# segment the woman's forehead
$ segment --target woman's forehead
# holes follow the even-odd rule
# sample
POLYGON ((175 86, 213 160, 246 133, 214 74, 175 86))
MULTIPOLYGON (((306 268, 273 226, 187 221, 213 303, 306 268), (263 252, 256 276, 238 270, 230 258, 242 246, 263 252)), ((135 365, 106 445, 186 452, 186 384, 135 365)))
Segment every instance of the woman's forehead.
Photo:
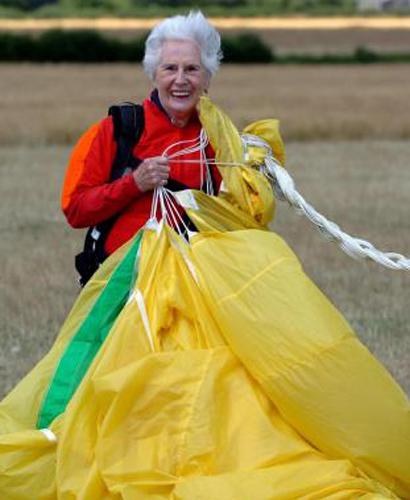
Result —
POLYGON ((168 62, 192 62, 201 63, 201 54, 199 45, 195 41, 191 40, 166 40, 162 46, 161 53, 161 63, 168 62))

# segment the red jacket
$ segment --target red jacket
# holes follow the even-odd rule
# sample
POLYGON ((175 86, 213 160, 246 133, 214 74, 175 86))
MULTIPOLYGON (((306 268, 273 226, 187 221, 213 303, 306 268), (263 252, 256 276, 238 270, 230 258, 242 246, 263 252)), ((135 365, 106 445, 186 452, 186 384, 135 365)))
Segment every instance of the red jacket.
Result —
MULTIPOLYGON (((116 151, 116 143, 113 137, 113 122, 110 116, 91 127, 80 139, 74 149, 68 166, 62 193, 62 209, 70 225, 76 228, 80 228, 92 226, 119 214, 106 240, 105 250, 109 255, 128 240, 142 227, 149 217, 153 191, 143 193, 138 188, 132 175, 127 175, 110 183, 112 166, 116 151)), ((176 128, 164 111, 152 99, 147 99, 143 102, 145 123, 144 130, 138 143, 133 150, 133 155, 141 160, 156 156, 160 156, 166 147, 178 141, 197 138, 201 129, 201 125, 196 114, 184 128, 176 128)), ((171 162, 170 167, 170 178, 194 189, 200 189, 200 169, 194 165, 171 162)), ((183 156, 183 159, 199 160, 199 152, 183 156)), ((213 174, 218 186, 221 180, 220 174, 215 167, 213 174)), ((213 157, 212 149, 207 148, 207 157, 213 157)), ((187 146, 182 144, 178 149, 187 146)))

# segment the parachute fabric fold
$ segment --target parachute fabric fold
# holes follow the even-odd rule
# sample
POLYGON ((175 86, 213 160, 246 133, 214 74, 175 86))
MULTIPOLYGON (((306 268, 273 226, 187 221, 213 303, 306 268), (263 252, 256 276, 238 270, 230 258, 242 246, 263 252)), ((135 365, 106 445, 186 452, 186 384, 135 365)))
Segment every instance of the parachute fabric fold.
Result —
POLYGON ((51 380, 66 349, 73 337, 89 314, 119 264, 127 253, 131 244, 126 244, 110 257, 98 271, 80 294, 66 319, 54 344, 48 353, 31 371, 0 403, 0 498, 15 500, 32 499, 34 494, 37 500, 47 500, 56 498, 55 482, 56 466, 56 444, 59 438, 64 415, 55 419, 49 427, 56 439, 50 440, 49 436, 41 430, 36 430, 40 409, 51 380))
POLYGON ((50 440, 41 432, 37 430, 26 430, 0 436, 0 492, 2 500, 27 500, 31 499, 40 500, 52 500, 56 498, 55 491, 55 479, 56 469, 55 465, 56 443, 50 440))
POLYGON ((225 199, 221 197, 209 196, 199 191, 188 191, 195 200, 196 207, 193 208, 185 203, 181 192, 176 194, 176 197, 184 208, 192 221, 200 232, 213 231, 228 231, 241 230, 245 228, 260 229, 260 225, 256 222, 254 218, 231 204, 225 199))
POLYGON ((271 187, 267 179, 258 171, 245 164, 244 153, 239 133, 226 114, 219 109, 206 97, 201 97, 199 107, 199 117, 214 150, 217 163, 223 179, 223 191, 219 196, 226 199, 232 204, 252 216, 261 228, 266 228, 267 224, 272 220, 274 212, 274 200, 271 187), (223 166, 225 162, 229 164, 241 164, 244 166, 223 166))
POLYGON ((137 265, 137 257, 142 235, 141 230, 135 238, 123 260, 118 265, 87 316, 70 342, 59 362, 58 366, 51 382, 40 412, 37 427, 41 428, 48 427, 55 417, 62 413, 82 379, 88 368, 109 332, 115 320, 128 298, 137 265))
MULTIPOLYGON (((274 156, 283 167, 285 164, 285 149, 279 130, 279 121, 274 119, 266 119, 254 122, 246 126, 243 130, 243 134, 249 134, 256 135, 267 142, 271 148, 274 156)), ((260 148, 252 147, 253 159, 256 163, 260 163, 265 158, 266 151, 257 150, 260 148)))
POLYGON ((410 407, 407 397, 385 369, 359 341, 341 315, 304 273, 296 257, 279 237, 271 233, 259 231, 238 231, 231 233, 216 233, 196 236, 192 247, 195 262, 201 270, 201 281, 209 299, 209 303, 228 343, 256 379, 287 421, 302 435, 319 449, 334 458, 343 457, 349 459, 367 473, 392 488, 400 495, 410 495, 410 407))
MULTIPOLYGON (((409 401, 380 364, 363 347, 338 312, 304 274, 296 256, 278 236, 265 230, 274 208, 270 186, 257 170, 246 164, 238 168, 220 166, 227 191, 216 198, 189 191, 178 196, 202 233, 192 236, 189 243, 164 224, 151 221, 141 235, 112 255, 82 292, 49 354, 0 405, 0 498, 28 500, 74 499, 223 500, 282 500, 292 498, 340 500, 354 498, 379 499, 409 497, 409 401), (47 433, 35 429, 40 406, 64 356, 86 323, 85 339, 93 338, 97 347, 87 359, 72 398, 64 397, 63 412, 52 421, 47 433), (119 269, 129 269, 117 295, 110 295, 119 269), (138 252, 138 276, 132 258, 132 251, 138 252)), ((201 99, 200 116, 220 162, 244 162, 240 138, 232 123, 208 99, 201 99)), ((268 121, 250 126, 250 134, 259 131, 280 155, 277 129, 268 140, 268 121)), ((258 151, 252 149, 250 163, 257 162, 258 151)))
MULTIPOLYGON (((264 500, 289 497, 344 498, 363 496, 370 498, 395 498, 385 487, 369 478, 346 459, 331 459, 313 447, 285 421, 253 377, 226 345, 214 310, 196 280, 208 271, 206 263, 197 264, 195 251, 170 229, 165 226, 160 232, 146 230, 142 239, 138 278, 133 292, 121 311, 65 411, 52 425, 58 436, 58 446, 40 439, 40 431, 35 435, 37 459, 28 466, 33 479, 28 490, 19 491, 18 481, 0 482, 0 492, 7 492, 10 498, 29 499, 32 491, 42 492, 40 498, 68 498, 86 499, 147 498, 164 499, 221 498, 233 500, 252 493, 252 500, 264 500), (135 298, 139 294, 145 307, 135 298), (149 324, 144 324, 143 309, 149 324), (56 462, 51 461, 56 452, 56 462)), ((31 438, 24 432, 0 438, 0 457, 3 461, 1 443, 11 439, 18 455, 27 457, 31 438)), ((203 238, 222 237, 222 233, 211 233, 203 238)), ((243 325, 237 335, 242 336, 247 325, 243 325)), ((220 267, 223 283, 227 273, 220 267)))
POLYGON ((66 411, 57 454, 57 473, 60 498, 122 498, 189 499, 196 497, 236 499, 239 491, 253 492, 253 500, 269 500, 277 489, 294 493, 297 498, 309 493, 319 498, 340 498, 368 493, 368 498, 396 498, 379 483, 371 480, 347 460, 331 460, 308 443, 284 421, 253 378, 225 344, 214 311, 210 310, 197 283, 197 272, 204 272, 194 261, 191 247, 164 225, 162 231, 144 231, 138 278, 134 292, 125 306, 66 411), (147 331, 136 296, 137 290, 142 298, 149 323, 147 331))

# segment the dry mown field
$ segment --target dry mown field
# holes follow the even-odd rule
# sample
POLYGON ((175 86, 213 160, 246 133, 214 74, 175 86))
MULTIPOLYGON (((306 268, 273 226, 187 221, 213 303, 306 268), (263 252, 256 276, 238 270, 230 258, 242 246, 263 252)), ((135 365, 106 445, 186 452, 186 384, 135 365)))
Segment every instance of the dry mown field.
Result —
MULTIPOLYGON (((73 256, 81 244, 82 234, 67 227, 59 211, 58 197, 71 142, 92 121, 104 115, 107 105, 118 100, 144 97, 149 87, 139 69, 129 65, 107 66, 61 66, 3 65, 0 69, 0 107, 2 114, 0 129, 0 194, 2 201, 0 216, 0 253, 3 264, 0 288, 0 393, 6 393, 49 347, 64 317, 78 292, 72 267, 73 256)), ((383 249, 410 253, 409 208, 410 176, 409 164, 410 107, 408 89, 410 66, 338 67, 225 67, 215 80, 212 94, 240 126, 259 117, 276 116, 282 120, 285 139, 288 144, 288 166, 300 190, 311 203, 350 232, 368 239, 383 249)), ((289 242, 301 259, 307 271, 352 323, 363 340, 387 366, 404 387, 410 393, 410 342, 409 273, 389 271, 374 264, 354 261, 323 240, 307 221, 298 217, 290 208, 280 202, 274 228, 289 242)))
MULTIPOLYGON (((409 97, 410 65, 338 66, 227 66, 216 76, 211 89, 211 96, 225 108, 240 127, 258 118, 275 117, 281 120, 283 134, 286 140, 349 139, 408 139, 410 135, 410 101, 409 97)), ((0 144, 38 144, 72 143, 87 126, 104 115, 109 104, 123 100, 140 100, 147 95, 149 84, 141 70, 135 66, 123 64, 113 65, 23 65, 2 64, 0 68, 0 101, 3 117, 0 123, 0 144)))
POLYGON ((326 30, 326 29, 314 31, 307 29, 296 29, 258 30, 257 32, 270 46, 275 48, 278 53, 290 53, 294 52, 299 53, 350 53, 360 46, 364 46, 369 48, 378 52, 408 52, 410 47, 410 29, 370 29, 349 27, 336 30, 326 30))

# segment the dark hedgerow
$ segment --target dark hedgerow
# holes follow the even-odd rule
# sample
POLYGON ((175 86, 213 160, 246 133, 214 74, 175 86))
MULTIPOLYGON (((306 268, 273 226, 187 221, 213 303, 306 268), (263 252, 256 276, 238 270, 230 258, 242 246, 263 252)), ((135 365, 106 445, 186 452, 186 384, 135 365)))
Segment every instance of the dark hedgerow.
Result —
MULTIPOLYGON (((146 36, 129 40, 124 40, 106 37, 94 30, 74 31, 50 30, 37 37, 29 36, 25 34, 5 33, 0 33, 0 61, 19 62, 27 61, 38 62, 140 62, 143 57, 146 36)), ((295 53, 283 54, 275 54, 255 33, 244 33, 236 36, 222 37, 222 48, 224 55, 224 63, 263 63, 290 64, 360 64, 383 63, 410 63, 410 53, 377 53, 365 47, 358 47, 353 53, 327 54, 299 54, 295 53)))
POLYGON ((301 54, 293 53, 278 56, 276 62, 280 64, 347 64, 353 64, 358 62, 351 54, 337 54, 333 53, 329 54, 301 54))
POLYGON ((246 33, 235 36, 222 38, 222 49, 224 56, 224 61, 232 63, 271 63, 274 59, 274 55, 270 48, 256 35, 252 33, 246 33))
POLYGON ((0 33, 0 61, 16 61, 20 60, 25 61, 35 60, 35 45, 30 37, 6 33, 0 33))
POLYGON ((379 58, 378 54, 377 54, 373 51, 368 49, 367 47, 360 46, 356 48, 354 55, 358 62, 363 63, 365 64, 378 62, 379 58))
POLYGON ((147 35, 139 38, 132 39, 123 43, 120 52, 119 56, 118 61, 129 62, 141 62, 144 56, 145 46, 145 42, 147 35))
POLYGON ((92 62, 99 61, 104 62, 117 60, 120 47, 115 40, 109 40, 105 38, 96 31, 74 31, 50 30, 39 37, 37 44, 37 57, 39 61, 56 62, 92 62))
POLYGON ((31 11, 40 7, 47 4, 56 4, 59 0, 0 0, 0 6, 9 7, 24 11, 31 11))
MULTIPOLYGON (((67 62, 105 62, 124 61, 135 62, 143 60, 145 36, 128 41, 105 37, 96 31, 90 30, 71 31, 57 30, 50 30, 35 38, 20 34, 0 34, 0 60, 7 61, 67 62)), ((233 37, 223 38, 222 43, 225 62, 248 63, 252 62, 259 63, 267 63, 273 60, 272 52, 256 34, 243 34, 233 37)))

